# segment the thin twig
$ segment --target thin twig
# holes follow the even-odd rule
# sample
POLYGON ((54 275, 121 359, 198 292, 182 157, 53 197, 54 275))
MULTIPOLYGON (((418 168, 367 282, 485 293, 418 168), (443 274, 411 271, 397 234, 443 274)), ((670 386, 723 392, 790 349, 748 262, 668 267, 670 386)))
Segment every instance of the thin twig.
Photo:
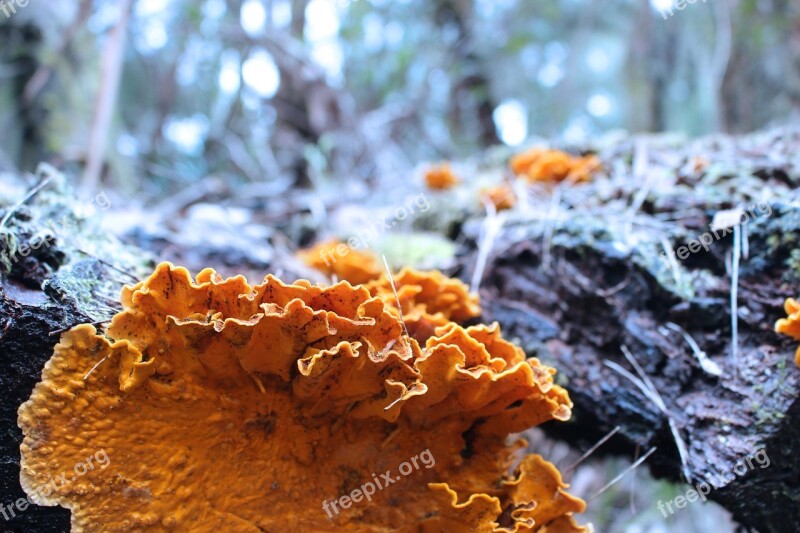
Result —
POLYGON ((621 473, 614 478, 597 492, 597 493, 588 500, 588 502, 591 502, 612 486, 622 479, 625 475, 634 470, 640 465, 651 455, 656 451, 657 447, 652 447, 647 453, 640 458, 634 463, 621 473))
POLYGON ((100 310, 104 310, 108 312, 113 316, 120 312, 121 308, 122 309, 121 305, 118 307, 112 307, 108 305, 104 304, 100 304, 96 306, 100 310))
POLYGON ((266 394, 266 390, 263 384, 258 376, 254 374, 250 374, 250 376, 254 381, 262 394, 266 394))
POLYGON ((607 298, 616 294, 624 289, 630 283, 630 279, 627 277, 616 285, 610 288, 606 289, 597 289, 594 291, 597 295, 602 297, 607 298))

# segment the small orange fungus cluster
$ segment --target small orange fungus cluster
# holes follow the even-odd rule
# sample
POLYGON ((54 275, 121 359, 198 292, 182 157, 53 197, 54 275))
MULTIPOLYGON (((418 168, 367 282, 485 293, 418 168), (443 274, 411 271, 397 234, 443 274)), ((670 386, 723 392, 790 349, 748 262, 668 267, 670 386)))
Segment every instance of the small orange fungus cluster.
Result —
POLYGON ((513 208, 516 203, 516 196, 514 191, 511 186, 504 184, 496 187, 487 188, 481 191, 481 199, 487 201, 493 205, 497 211, 507 210, 513 208))
POLYGON ((288 285, 272 276, 252 287, 242 276, 224 279, 208 268, 192 279, 188 271, 163 262, 147 280, 122 290, 122 309, 102 334, 91 325, 79 325, 63 335, 29 400, 20 407, 18 422, 25 436, 21 449, 21 482, 37 503, 71 508, 73 532, 140 532, 252 533, 290 529, 297 531, 550 532, 586 532, 571 516, 585 508, 584 501, 569 495, 557 469, 538 455, 526 455, 510 474, 524 442, 507 443, 508 436, 553 419, 568 420, 572 407, 566 391, 553 382, 554 371, 501 337, 498 325, 463 327, 455 322, 477 314, 477 303, 455 282, 406 270, 397 275, 403 317, 428 323, 424 334, 407 336, 383 280, 355 288, 346 281, 322 288, 303 280, 288 285), (353 500, 335 513, 323 510, 323 502, 341 498, 386 472, 395 477, 400 465, 424 452, 436 462, 397 478, 367 499, 353 500), (109 465, 45 490, 52 480, 101 448, 108 455, 109 465))
POLYGON ((434 190, 446 190, 451 188, 461 182, 453 171, 449 163, 442 163, 431 167, 425 172, 424 176, 425 182, 428 188, 434 190))
POLYGON ((337 240, 330 240, 316 245, 310 248, 299 252, 298 257, 307 265, 331 277, 335 276, 337 280, 345 280, 357 285, 379 278, 383 270, 376 256, 369 252, 353 248, 344 243, 337 240))
POLYGON ((602 167, 598 156, 574 157, 564 151, 534 148, 516 155, 510 160, 510 168, 516 175, 524 177, 527 181, 534 182, 538 181, 555 182, 570 180, 577 182, 589 182, 593 174, 602 167))
MULTIPOLYGON (((800 302, 792 298, 788 298, 785 302, 784 307, 788 317, 777 320, 775 327, 776 332, 786 334, 796 340, 800 340, 800 302)), ((800 366, 800 346, 795 353, 795 363, 800 366)))

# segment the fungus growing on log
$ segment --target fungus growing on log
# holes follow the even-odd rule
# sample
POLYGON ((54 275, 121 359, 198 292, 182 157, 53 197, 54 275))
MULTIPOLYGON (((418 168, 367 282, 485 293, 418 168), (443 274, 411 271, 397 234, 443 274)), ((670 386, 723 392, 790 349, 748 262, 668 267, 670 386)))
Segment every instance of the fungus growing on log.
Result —
POLYGON ((445 326, 452 322, 463 323, 480 315, 480 309, 477 296, 470 294, 467 286, 460 280, 447 277, 439 271, 419 271, 407 266, 392 278, 397 292, 396 297, 391 282, 384 273, 378 280, 365 284, 371 295, 381 298, 388 307, 394 310, 397 315, 401 314, 411 336, 422 343, 432 335, 437 327, 445 326), (397 310, 398 300, 401 308, 397 310))
POLYGON ((425 173, 424 178, 428 188, 434 190, 446 190, 451 188, 460 183, 460 181, 453 171, 449 163, 442 163, 428 169, 425 173))
POLYGON ((308 249, 298 252, 298 257, 309 266, 339 280, 348 281, 355 285, 362 284, 380 277, 382 269, 376 256, 369 252, 359 250, 337 240, 331 240, 316 245, 308 249))
MULTIPOLYGON (((789 298, 785 301, 784 308, 789 317, 780 319, 776 323, 775 328, 776 332, 786 334, 796 340, 800 340, 800 302, 792 298, 789 298)), ((798 347, 795 356, 795 363, 800 366, 800 347, 798 347)))
POLYGON ((593 174, 601 168, 600 160, 594 155, 583 157, 574 157, 564 151, 533 148, 513 156, 510 161, 510 168, 517 176, 521 176, 531 182, 539 181, 560 182, 568 179, 577 182, 589 182, 593 174))
MULTIPOLYGON (((297 530, 371 532, 419 528, 424 531, 586 531, 571 518, 586 505, 566 493, 558 471, 538 455, 525 456, 512 476, 507 475, 523 440, 507 445, 507 436, 552 419, 568 420, 572 405, 566 391, 553 382, 554 371, 501 337, 498 325, 463 327, 448 321, 421 344, 405 335, 399 316, 365 287, 343 282, 324 288, 303 280, 287 285, 272 276, 252 287, 242 276, 224 279, 208 268, 192 280, 188 271, 163 262, 147 280, 122 290, 122 308, 104 334, 85 324, 64 333, 29 400, 20 407, 18 422, 25 436, 21 449, 21 483, 34 502, 71 508, 73 531, 134 531, 253 532, 285 529, 287 523, 297 530), (51 481, 102 448, 110 460, 107 468, 89 470, 63 484, 51 481), (375 490, 366 497, 368 482, 375 490)), ((409 271, 399 275, 406 301, 427 303, 436 316, 458 319, 475 312, 475 303, 455 303, 449 295, 460 291, 438 279, 443 295, 429 294, 433 284, 423 276, 421 291, 403 289, 421 275, 409 271)))

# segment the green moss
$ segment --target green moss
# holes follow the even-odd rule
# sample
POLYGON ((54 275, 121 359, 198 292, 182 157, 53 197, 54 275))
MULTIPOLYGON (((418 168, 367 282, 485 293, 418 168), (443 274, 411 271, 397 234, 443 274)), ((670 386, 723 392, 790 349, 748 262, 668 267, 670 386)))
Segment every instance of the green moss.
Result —
MULTIPOLYGON (((85 247, 96 256, 112 262, 115 266, 136 276, 143 276, 151 270, 153 262, 140 251, 132 251, 100 227, 101 211, 114 207, 98 200, 94 214, 87 216, 87 202, 81 202, 74 195, 65 176, 49 165, 40 165, 37 171, 37 183, 45 179, 49 180, 45 187, 21 206, 16 207, 0 232, 0 275, 20 281, 29 287, 53 291, 52 296, 60 298, 68 297, 75 301, 76 306, 90 316, 104 315, 101 309, 107 307, 98 297, 104 296, 113 301, 117 299, 121 285, 117 279, 121 277, 81 251, 85 247), (48 287, 47 283, 55 272, 59 273, 57 287, 48 287), (28 244, 41 243, 36 249, 28 248, 24 257, 20 253, 28 244)), ((18 199, 0 198, 0 210, 5 212, 15 206, 18 199)), ((10 174, 7 179, 24 181, 10 174)))
POLYGON ((456 245, 452 242, 439 235, 431 233, 391 234, 387 233, 381 236, 374 248, 378 254, 385 254, 391 267, 395 269, 407 265, 422 269, 441 269, 452 265, 456 250, 456 245))

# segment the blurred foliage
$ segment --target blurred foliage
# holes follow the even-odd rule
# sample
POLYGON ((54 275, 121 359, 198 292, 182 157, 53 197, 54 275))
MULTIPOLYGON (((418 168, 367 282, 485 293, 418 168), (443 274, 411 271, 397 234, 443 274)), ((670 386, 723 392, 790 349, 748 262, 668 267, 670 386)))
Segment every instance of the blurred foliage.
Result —
MULTIPOLYGON (((235 183, 270 182, 278 193, 291 187, 313 187, 330 178, 365 183, 405 175, 419 161, 465 157, 484 147, 503 142, 514 145, 540 137, 560 137, 569 142, 584 143, 601 132, 621 128, 632 131, 737 132, 753 130, 794 113, 800 102, 800 5, 790 0, 720 0, 693 3, 666 16, 665 0, 554 1, 492 0, 134 0, 115 115, 107 132, 105 179, 108 185, 149 197, 172 193, 210 175, 235 183)), ((0 14, 0 119, 6 141, 0 148, 0 166, 30 169, 41 159, 79 170, 93 149, 88 140, 98 92, 109 77, 101 60, 121 10, 116 0, 57 1, 27 5, 8 17, 0 14)))

